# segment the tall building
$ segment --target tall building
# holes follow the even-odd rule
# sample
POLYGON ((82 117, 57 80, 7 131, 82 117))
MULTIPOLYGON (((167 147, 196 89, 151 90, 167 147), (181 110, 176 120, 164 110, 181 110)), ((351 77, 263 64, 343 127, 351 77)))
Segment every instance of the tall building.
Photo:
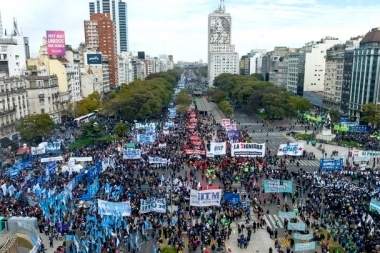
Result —
POLYGON ((380 28, 374 28, 369 32, 368 32, 360 42, 360 47, 354 50, 351 87, 350 92, 349 111, 349 115, 359 120, 362 109, 362 105, 369 103, 380 103, 380 58, 379 54, 380 50, 380 28))
POLYGON ((3 31, 3 27, 2 22, 1 11, 0 13, 0 38, 2 38, 4 34, 3 31))
POLYGON ((287 91, 288 91, 299 96, 303 96, 303 89, 305 74, 305 58, 306 52, 305 48, 299 48, 301 49, 296 49, 295 52, 288 54, 288 58, 287 79, 286 85, 287 91))
POLYGON ((346 46, 344 54, 343 78, 342 90, 341 105, 341 110, 342 114, 347 115, 349 114, 349 107, 350 95, 352 79, 353 58, 354 56, 354 49, 358 48, 360 44, 361 38, 362 40, 363 36, 352 37, 349 41, 346 42, 346 46))
POLYGON ((221 0, 219 8, 212 13, 208 17, 208 82, 209 86, 213 86, 214 78, 219 75, 223 73, 239 74, 239 57, 237 52, 235 52, 235 46, 231 44, 231 17, 229 13, 226 13, 223 0, 221 0))
POLYGON ((247 76, 256 73, 261 73, 261 71, 263 56, 266 52, 266 50, 264 49, 252 49, 248 54, 241 57, 241 62, 240 66, 241 66, 240 74, 247 76))
POLYGON ((327 50, 326 55, 325 69, 324 84, 324 90, 323 107, 328 110, 333 109, 339 111, 341 106, 341 96, 343 80, 344 59, 345 45, 343 44, 337 44, 327 50))
POLYGON ((85 39, 85 43, 87 48, 92 51, 96 51, 100 52, 104 55, 108 56, 109 62, 109 66, 110 74, 109 72, 110 80, 110 87, 117 87, 117 53, 115 37, 114 35, 115 29, 114 23, 111 19, 109 14, 96 13, 91 16, 90 20, 84 21, 85 39))
POLYGON ((128 37, 128 22, 127 7, 127 3, 122 0, 98 0, 89 3, 89 9, 90 17, 96 13, 110 14, 113 21, 116 27, 117 47, 117 53, 126 52, 129 50, 128 37))

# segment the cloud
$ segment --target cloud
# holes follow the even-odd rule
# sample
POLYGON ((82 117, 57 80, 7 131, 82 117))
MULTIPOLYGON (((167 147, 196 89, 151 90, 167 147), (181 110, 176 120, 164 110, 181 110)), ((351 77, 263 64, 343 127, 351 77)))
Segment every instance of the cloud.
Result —
MULTIPOLYGON (((337 37, 344 41, 350 37, 365 33, 372 28, 379 25, 377 17, 380 10, 380 4, 375 1, 363 0, 359 1, 295 0, 242 0, 238 1, 226 1, 226 11, 232 15, 232 42, 241 56, 255 48, 262 48, 270 51, 275 46, 301 47, 307 42, 320 39, 326 36, 332 36, 337 37)), ((148 54, 154 56, 165 53, 174 55, 175 61, 180 60, 192 61, 202 59, 207 62, 207 33, 208 15, 218 7, 219 0, 163 0, 159 1, 149 0, 129 0, 128 5, 129 42, 131 51, 144 51, 148 54)), ((13 17, 17 17, 18 24, 24 35, 30 37, 31 49, 32 54, 37 55, 41 40, 47 30, 64 30, 66 34, 66 43, 75 46, 84 41, 83 21, 89 19, 88 0, 67 0, 63 1, 51 0, 38 3, 25 0, 16 0, 9 4, 9 0, 0 0, 0 5, 4 28, 10 33, 13 17)))

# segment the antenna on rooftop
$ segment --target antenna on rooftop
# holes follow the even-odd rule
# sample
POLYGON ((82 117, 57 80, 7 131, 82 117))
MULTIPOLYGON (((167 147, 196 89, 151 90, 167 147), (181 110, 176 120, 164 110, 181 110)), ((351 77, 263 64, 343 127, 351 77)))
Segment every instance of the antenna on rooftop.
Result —
POLYGON ((225 9, 225 7, 224 0, 220 0, 220 4, 219 9, 220 11, 224 11, 225 9))

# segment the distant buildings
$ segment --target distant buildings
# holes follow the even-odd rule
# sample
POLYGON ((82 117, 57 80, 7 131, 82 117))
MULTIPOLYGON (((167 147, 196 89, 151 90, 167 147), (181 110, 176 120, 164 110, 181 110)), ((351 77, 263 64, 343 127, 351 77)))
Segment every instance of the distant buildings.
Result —
POLYGON ((239 57, 237 52, 235 52, 235 46, 231 44, 231 16, 226 11, 222 0, 218 9, 209 15, 208 20, 208 80, 209 86, 213 86, 213 82, 215 77, 223 73, 239 74, 239 57))

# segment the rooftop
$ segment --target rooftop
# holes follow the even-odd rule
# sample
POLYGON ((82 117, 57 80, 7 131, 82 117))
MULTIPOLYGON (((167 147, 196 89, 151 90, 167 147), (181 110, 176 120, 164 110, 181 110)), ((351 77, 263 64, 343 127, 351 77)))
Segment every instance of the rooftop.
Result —
POLYGON ((366 43, 379 42, 380 42, 380 28, 373 28, 372 30, 367 33, 361 41, 360 43, 361 45, 366 43))

